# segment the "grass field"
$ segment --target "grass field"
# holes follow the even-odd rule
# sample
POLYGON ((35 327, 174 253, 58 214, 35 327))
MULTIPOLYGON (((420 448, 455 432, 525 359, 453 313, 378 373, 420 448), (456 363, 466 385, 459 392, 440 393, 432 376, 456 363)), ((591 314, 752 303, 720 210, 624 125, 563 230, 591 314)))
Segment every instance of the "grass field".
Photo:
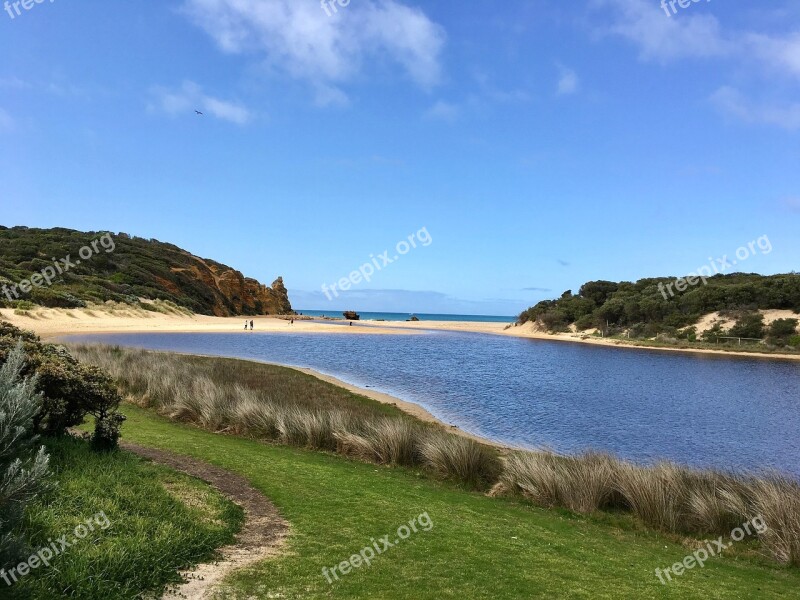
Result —
POLYGON ((745 545, 686 574, 667 585, 661 585, 654 572, 683 559, 690 551, 670 538, 643 528, 630 516, 579 517, 563 511, 539 509, 517 500, 492 498, 429 479, 411 469, 370 465, 333 455, 214 434, 169 421, 141 408, 126 407, 125 437, 132 442, 190 455, 243 475, 274 502, 293 528, 286 554, 233 577, 226 597, 277 598, 390 598, 395 599, 446 598, 785 598, 800 597, 800 571, 781 567, 758 555, 757 548, 745 545), (434 528, 419 532, 377 557, 369 568, 363 566, 329 585, 321 569, 337 565, 384 535, 394 533, 398 527, 427 511, 434 528))
POLYGON ((88 442, 67 438, 47 442, 58 487, 54 492, 29 508, 25 530, 30 534, 32 548, 37 551, 66 534, 68 543, 74 540, 74 528, 102 512, 106 517, 87 537, 80 539, 53 560, 50 566, 40 566, 10 588, 0 580, 0 598, 42 600, 61 598, 78 598, 90 600, 118 600, 137 598, 149 591, 160 592, 166 584, 181 582, 176 571, 213 557, 214 550, 232 540, 243 519, 242 511, 204 483, 170 470, 145 463, 127 452, 100 454, 89 451, 88 442))

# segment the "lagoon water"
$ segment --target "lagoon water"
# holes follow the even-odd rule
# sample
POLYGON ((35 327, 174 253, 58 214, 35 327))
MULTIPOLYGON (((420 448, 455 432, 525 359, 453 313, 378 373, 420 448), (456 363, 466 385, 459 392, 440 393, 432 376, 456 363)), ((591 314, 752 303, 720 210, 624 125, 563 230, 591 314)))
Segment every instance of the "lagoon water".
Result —
POLYGON ((577 344, 464 333, 434 332, 423 335, 260 334, 123 334, 70 337, 71 342, 97 342, 154 349, 244 358, 312 368, 359 386, 368 387, 420 404, 444 421, 481 436, 520 447, 547 447, 566 454, 589 449, 603 450, 644 463, 663 458, 686 464, 741 470, 776 469, 800 478, 800 363, 600 347, 577 344))

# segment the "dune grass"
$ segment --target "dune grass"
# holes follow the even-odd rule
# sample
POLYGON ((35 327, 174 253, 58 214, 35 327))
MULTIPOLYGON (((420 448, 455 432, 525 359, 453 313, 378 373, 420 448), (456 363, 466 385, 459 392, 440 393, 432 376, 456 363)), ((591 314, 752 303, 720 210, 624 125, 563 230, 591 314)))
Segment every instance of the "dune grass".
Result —
POLYGON ((179 582, 178 570, 212 558, 215 549, 232 540, 243 519, 242 510, 204 483, 167 469, 147 464, 127 452, 100 454, 90 451, 87 441, 69 438, 46 441, 58 487, 50 495, 29 507, 24 528, 35 551, 66 534, 71 534, 76 526, 101 512, 107 517, 107 529, 98 528, 54 559, 49 567, 42 566, 22 578, 11 589, 0 580, 0 598, 42 600, 66 597, 97 600, 128 600, 152 591, 157 598, 165 585, 179 582))
POLYGON ((630 515, 597 513, 588 517, 561 510, 546 510, 514 498, 491 498, 451 483, 426 477, 419 468, 381 467, 331 454, 209 433, 195 427, 175 423, 148 411, 128 405, 125 437, 133 442, 186 454, 240 474, 271 499, 293 527, 285 553, 229 578, 224 598, 281 598, 285 599, 352 598, 432 599, 603 598, 795 598, 800 585, 800 571, 780 566, 761 556, 758 542, 749 539, 738 544, 726 554, 662 586, 654 572, 679 561, 693 549, 693 542, 647 529, 630 515), (362 566, 330 585, 321 570, 337 564, 425 511, 433 522, 433 530, 414 534, 375 559, 369 568, 362 566))
POLYGON ((187 356, 99 346, 74 346, 73 351, 79 359, 102 367, 114 377, 132 402, 183 422, 193 423, 213 431, 223 431, 275 441, 288 445, 339 452, 377 463, 425 467, 440 476, 454 479, 468 486, 488 489, 500 469, 499 455, 495 449, 451 433, 440 426, 421 423, 392 406, 379 403, 291 369, 232 359, 187 356))

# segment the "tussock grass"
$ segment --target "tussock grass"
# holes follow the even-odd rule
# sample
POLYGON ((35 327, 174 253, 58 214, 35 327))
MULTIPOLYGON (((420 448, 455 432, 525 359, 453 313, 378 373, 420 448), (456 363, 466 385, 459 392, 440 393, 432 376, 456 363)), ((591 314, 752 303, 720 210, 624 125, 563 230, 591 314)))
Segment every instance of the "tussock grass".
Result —
POLYGON ((761 545, 772 557, 782 563, 800 567, 800 484, 781 476, 759 477, 745 477, 708 470, 696 470, 666 462, 650 466, 640 466, 606 455, 591 453, 570 457, 565 457, 545 452, 518 452, 505 457, 499 491, 521 495, 538 505, 546 507, 563 507, 578 513, 589 514, 601 510, 629 511, 650 527, 675 534, 700 536, 728 534, 745 523, 760 517, 768 527, 759 537, 761 545))
POLYGON ((546 452, 519 452, 507 457, 501 477, 501 483, 506 489, 516 491, 527 497, 538 505, 548 507, 565 507, 575 512, 587 514, 606 508, 616 503, 611 501, 618 497, 614 484, 615 458, 602 454, 590 453, 574 457, 564 457, 546 452))
POLYGON ((763 517, 768 529, 762 536, 763 543, 777 560, 800 568, 800 486, 795 482, 780 476, 774 476, 769 478, 756 481, 753 486, 753 511, 763 517))
POLYGON ((511 452, 501 458, 496 449, 443 429, 419 423, 390 406, 379 404, 293 370, 238 360, 184 356, 97 346, 74 347, 76 357, 109 370, 134 403, 181 421, 214 431, 225 431, 288 445, 337 452, 372 463, 424 468, 431 473, 481 490, 494 486, 493 494, 519 495, 542 507, 562 507, 577 513, 587 514, 605 510, 629 512, 652 528, 680 535, 728 535, 733 529, 761 516, 768 529, 758 537, 762 548, 781 563, 800 566, 800 484, 785 478, 742 476, 688 468, 667 462, 642 467, 599 452, 566 457, 547 452, 511 452))
POLYGON ((293 370, 235 360, 173 355, 103 346, 77 346, 72 349, 80 359, 105 369, 115 378, 130 401, 140 406, 153 409, 170 418, 214 431, 225 431, 299 447, 337 452, 378 464, 428 468, 439 476, 456 480, 469 486, 483 488, 495 481, 500 468, 497 450, 454 434, 439 427, 420 423, 393 407, 384 406, 293 370))
POLYGON ((434 471, 443 475, 454 474, 460 479, 468 482, 477 487, 484 487, 490 485, 496 481, 501 469, 501 464, 495 452, 485 446, 471 439, 453 435, 442 436, 438 435, 430 435, 422 442, 421 451, 426 465, 434 471))

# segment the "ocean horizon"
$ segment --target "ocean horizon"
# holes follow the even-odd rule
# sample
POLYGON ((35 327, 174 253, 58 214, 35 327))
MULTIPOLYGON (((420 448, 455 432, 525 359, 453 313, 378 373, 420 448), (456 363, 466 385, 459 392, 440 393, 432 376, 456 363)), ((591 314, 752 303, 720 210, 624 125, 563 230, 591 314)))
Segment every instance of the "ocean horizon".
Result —
MULTIPOLYGON (((360 316, 362 321, 396 321, 404 322, 415 316, 421 321, 475 322, 489 322, 512 323, 517 320, 517 316, 475 315, 445 314, 433 313, 409 313, 356 311, 360 316)), ((326 317, 344 319, 343 312, 331 310, 297 310, 297 311, 300 315, 321 318, 326 317)))

